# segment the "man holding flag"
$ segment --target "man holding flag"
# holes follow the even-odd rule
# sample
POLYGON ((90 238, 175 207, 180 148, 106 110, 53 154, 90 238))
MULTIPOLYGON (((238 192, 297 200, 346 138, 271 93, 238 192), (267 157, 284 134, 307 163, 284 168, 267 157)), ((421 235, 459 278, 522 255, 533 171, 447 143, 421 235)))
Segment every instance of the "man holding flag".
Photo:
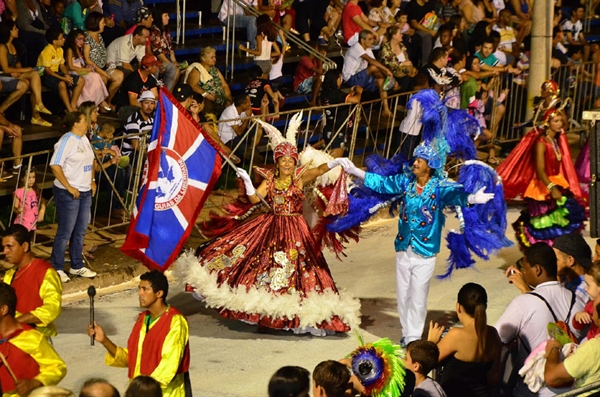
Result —
POLYGON ((221 173, 221 159, 218 155, 214 140, 204 132, 172 95, 166 89, 161 89, 145 166, 142 184, 126 240, 121 250, 126 254, 144 263, 148 268, 164 271, 172 264, 189 236, 203 205, 221 173))

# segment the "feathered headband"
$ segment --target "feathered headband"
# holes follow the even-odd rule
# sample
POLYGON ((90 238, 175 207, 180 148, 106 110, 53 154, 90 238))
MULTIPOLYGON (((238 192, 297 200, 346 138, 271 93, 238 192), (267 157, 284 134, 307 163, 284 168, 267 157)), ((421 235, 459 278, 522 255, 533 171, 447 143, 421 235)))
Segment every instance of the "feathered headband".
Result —
POLYGON ((261 120, 256 120, 262 125, 268 136, 274 152, 274 160, 277 161, 279 157, 288 156, 294 158, 298 163, 297 138, 297 132, 302 122, 302 111, 294 115, 289 121, 285 138, 277 128, 270 124, 266 123, 261 120))

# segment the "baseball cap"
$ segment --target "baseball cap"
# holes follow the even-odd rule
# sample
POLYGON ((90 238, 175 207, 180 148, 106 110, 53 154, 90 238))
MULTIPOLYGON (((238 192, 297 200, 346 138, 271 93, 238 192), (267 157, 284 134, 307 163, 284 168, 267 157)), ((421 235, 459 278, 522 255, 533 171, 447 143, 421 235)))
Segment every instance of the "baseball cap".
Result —
POLYGON ((156 102, 157 101, 155 97, 153 92, 149 90, 145 90, 139 97, 137 102, 150 101, 156 102))
POLYGON ((173 92, 174 97, 180 102, 184 101, 188 98, 193 96, 193 91, 191 87, 189 85, 185 84, 179 84, 174 87, 173 92))
POLYGON ((144 6, 137 10, 135 19, 136 23, 140 23, 141 21, 150 17, 151 15, 149 8, 144 6))
POLYGON ((141 66, 145 67, 143 68, 148 68, 155 65, 160 67, 161 65, 162 67, 162 61, 158 60, 155 55, 144 55, 144 56, 141 61, 141 66))
POLYGON ((591 256, 592 258, 592 253, 591 249, 582 236, 578 234, 573 233, 560 236, 554 240, 552 247, 574 258, 578 264, 585 268, 591 267, 592 263, 591 256))

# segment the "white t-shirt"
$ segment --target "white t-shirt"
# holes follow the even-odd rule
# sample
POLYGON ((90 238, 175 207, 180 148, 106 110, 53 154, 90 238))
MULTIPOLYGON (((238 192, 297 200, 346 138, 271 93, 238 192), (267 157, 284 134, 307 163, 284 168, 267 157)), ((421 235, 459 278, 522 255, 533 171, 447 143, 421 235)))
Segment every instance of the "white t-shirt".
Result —
POLYGON ((237 135, 231 126, 241 125, 242 121, 240 117, 244 117, 246 113, 239 114, 234 104, 233 104, 224 109, 221 115, 220 120, 228 120, 237 119, 232 121, 218 123, 218 134, 222 142, 225 144, 237 137, 237 135))
MULTIPOLYGON (((537 347, 541 343, 548 339, 547 325, 551 322, 555 322, 554 318, 546 305, 540 298, 530 294, 521 294, 512 301, 501 316, 495 326, 503 343, 508 343, 518 336, 522 342, 520 345, 527 344, 529 352, 537 347)), ((550 281, 539 285, 532 291, 542 296, 548 301, 559 320, 566 320, 572 299, 572 293, 557 281, 550 281)), ((513 395, 517 396, 526 396, 531 395, 526 386, 522 382, 522 377, 513 395)), ((539 392, 539 397, 554 396, 559 389, 553 389, 546 387, 542 387, 539 392)), ((578 312, 585 308, 577 299, 571 311, 570 325, 572 317, 578 312)), ((523 363, 529 353, 522 345, 519 351, 519 362, 523 363)), ((575 330, 571 329, 578 338, 581 332, 575 330)))
POLYGON ((137 58, 140 63, 145 54, 145 45, 139 45, 134 48, 132 44, 133 34, 128 35, 125 35, 114 40, 107 48, 107 64, 113 63, 117 66, 120 66, 124 63, 131 63, 134 58, 137 58))
POLYGON ((507 65, 507 60, 506 53, 498 49, 492 54, 497 58, 497 59, 500 65, 505 66, 507 65))
POLYGON ((269 74, 269 80, 274 80, 277 78, 281 77, 283 74, 282 75, 283 56, 280 56, 277 62, 276 63, 271 65, 271 68, 269 74))
MULTIPOLYGON (((68 132, 61 137, 54 147, 54 152, 49 165, 57 165, 61 167, 66 178, 70 185, 82 192, 89 191, 91 187, 92 173, 94 157, 94 153, 90 143, 86 136, 81 137, 75 134, 68 132)), ((67 189, 55 178, 54 185, 63 189, 67 189)))
POLYGON ((368 66, 368 62, 362 58, 362 55, 366 54, 375 60, 375 56, 370 48, 365 50, 360 43, 356 43, 351 46, 344 57, 344 63, 342 71, 343 80, 346 81, 359 72, 367 68, 368 66))
MULTIPOLYGON (((245 15, 244 9, 240 6, 236 4, 234 0, 223 0, 221 8, 218 15, 218 19, 222 22, 225 22, 227 16, 232 15, 245 15), (233 12, 229 12, 229 4, 230 2, 233 12)), ((254 6, 253 7, 257 5, 255 0, 241 0, 245 2, 250 6, 254 6)))
POLYGON ((572 33, 573 38, 575 41, 579 41, 579 34, 582 32, 583 28, 581 20, 576 21, 578 22, 573 23, 572 19, 566 19, 562 22, 561 27, 564 33, 564 44, 568 47, 569 43, 567 36, 568 32, 572 33))

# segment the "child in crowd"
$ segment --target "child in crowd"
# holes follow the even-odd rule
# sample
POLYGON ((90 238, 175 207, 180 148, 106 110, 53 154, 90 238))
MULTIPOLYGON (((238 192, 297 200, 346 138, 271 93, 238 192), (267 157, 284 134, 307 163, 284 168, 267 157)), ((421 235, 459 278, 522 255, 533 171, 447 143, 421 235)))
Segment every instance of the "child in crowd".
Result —
MULTIPOLYGON (((600 262, 596 261, 587 269, 584 278, 586 286, 586 291, 590 298, 583 311, 576 313, 572 321, 573 327, 578 330, 582 330, 589 326, 585 339, 589 340, 598 335, 600 331, 592 319, 594 308, 598 303, 598 298, 600 295, 600 262)), ((598 244, 595 249, 598 250, 598 244)))
POLYGON ((352 387, 350 383, 350 372, 346 366, 338 361, 328 360, 320 363, 316 366, 313 372, 313 382, 312 397, 344 397, 346 391, 352 387))
MULTIPOLYGON (((295 92, 300 95, 307 95, 312 93, 311 106, 316 106, 317 99, 321 83, 321 77, 324 73, 322 61, 315 57, 316 56, 312 53, 307 52, 305 56, 301 57, 296 69, 294 77, 293 86, 295 92)), ((323 55, 327 55, 327 51, 324 47, 317 45, 315 49, 323 55)))
POLYGON ((407 369, 414 373, 416 379, 415 384, 415 388, 411 397, 446 397, 445 393, 439 384, 435 381, 427 376, 430 371, 437 367, 439 358, 439 350, 436 344, 432 342, 424 340, 417 340, 408 344, 406 354, 405 363, 407 369))
POLYGON ((59 96, 66 107, 68 112, 77 111, 77 103, 85 84, 84 79, 76 75, 69 75, 69 72, 65 64, 65 60, 63 54, 63 47, 65 43, 65 39, 63 34, 60 30, 48 29, 45 35, 45 37, 49 44, 45 47, 38 57, 37 64, 38 67, 44 67, 44 75, 42 78, 42 85, 54 92, 58 91, 59 96), (68 89, 73 91, 70 99, 68 89))
POLYGON ((106 168, 112 164, 118 163, 120 159, 119 149, 115 144, 114 138, 115 128, 113 124, 109 122, 104 122, 97 134, 92 135, 91 143, 93 148, 96 153, 103 161, 103 166, 106 161, 111 162, 105 168, 106 168))
POLYGON ((304 368, 296 366, 285 366, 276 371, 274 375, 271 378, 268 385, 268 397, 306 397, 309 395, 310 383, 310 372, 304 368))
POLYGON ((277 101, 281 108, 286 100, 279 90, 283 80, 283 76, 282 72, 283 62, 286 51, 287 44, 284 35, 280 32, 279 40, 281 41, 282 45, 281 54, 275 56, 271 55, 271 62, 272 64, 271 69, 269 72, 269 83, 277 101))
POLYGON ((246 47, 240 44, 238 48, 241 50, 253 55, 255 63, 262 69, 262 72, 268 76, 268 74, 271 68, 271 57, 276 56, 280 54, 280 50, 276 40, 278 34, 276 29, 269 16, 264 14, 256 18, 257 35, 256 40, 257 46, 255 50, 246 47))
POLYGON ((13 205, 13 209, 16 215, 14 221, 15 224, 20 224, 27 228, 29 231, 36 230, 37 223, 43 221, 46 207, 45 200, 41 195, 41 191, 36 187, 36 170, 32 167, 29 173, 24 172, 20 179, 18 187, 13 194, 14 198, 13 205))
POLYGON ((254 115, 264 115, 268 113, 269 99, 270 98, 273 104, 275 113, 279 114, 279 101, 278 97, 274 92, 271 87, 268 80, 268 73, 265 73, 257 64, 249 69, 249 73, 252 79, 249 85, 245 89, 246 94, 250 97, 252 111, 254 115))
POLYGON ((324 46, 328 45, 330 37, 334 36, 340 24, 343 8, 340 8, 341 3, 339 1, 331 0, 326 10, 324 17, 326 24, 321 30, 320 34, 318 38, 318 44, 324 46))

